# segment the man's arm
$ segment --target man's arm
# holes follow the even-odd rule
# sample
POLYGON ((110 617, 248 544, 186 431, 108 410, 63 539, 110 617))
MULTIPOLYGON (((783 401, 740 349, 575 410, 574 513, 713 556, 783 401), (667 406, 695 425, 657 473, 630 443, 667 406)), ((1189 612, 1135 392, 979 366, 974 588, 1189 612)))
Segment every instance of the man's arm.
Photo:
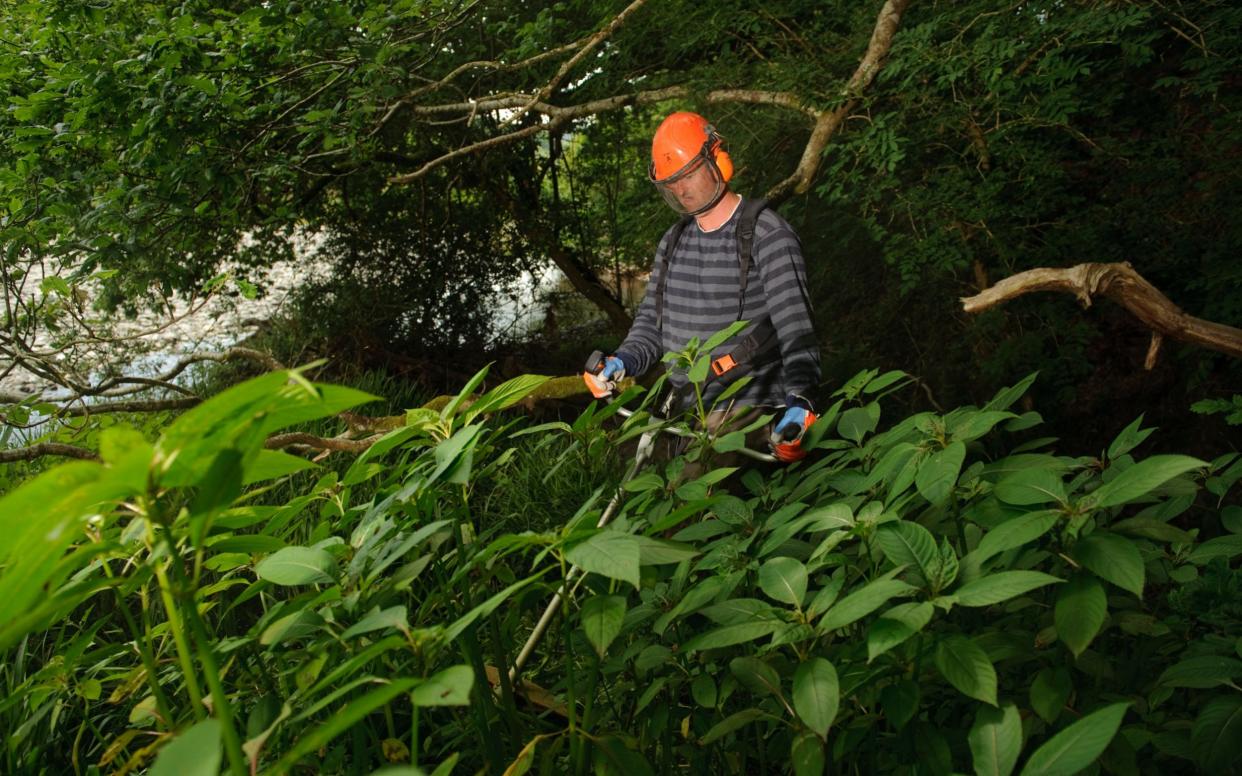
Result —
POLYGON ((770 211, 761 214, 754 253, 763 285, 768 312, 777 333, 786 380, 786 390, 792 395, 805 399, 820 380, 819 346, 815 334, 805 266, 800 243, 791 226, 770 211))
POLYGON ((663 354, 663 345, 660 331, 656 322, 655 296, 661 276, 669 263, 664 259, 670 232, 666 232, 660 241, 643 300, 635 316, 634 322, 625 339, 616 351, 616 356, 625 363, 626 374, 635 377, 641 376, 657 363, 663 354))

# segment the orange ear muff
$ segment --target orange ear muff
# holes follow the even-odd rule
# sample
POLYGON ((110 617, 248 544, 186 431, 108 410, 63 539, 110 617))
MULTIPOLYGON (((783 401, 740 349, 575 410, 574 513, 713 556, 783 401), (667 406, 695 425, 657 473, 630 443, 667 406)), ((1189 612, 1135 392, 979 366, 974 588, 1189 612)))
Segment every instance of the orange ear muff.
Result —
POLYGON ((734 172, 734 165, 730 156, 727 152, 722 149, 716 151, 714 159, 716 165, 720 172, 722 178, 725 182, 729 182, 734 172))

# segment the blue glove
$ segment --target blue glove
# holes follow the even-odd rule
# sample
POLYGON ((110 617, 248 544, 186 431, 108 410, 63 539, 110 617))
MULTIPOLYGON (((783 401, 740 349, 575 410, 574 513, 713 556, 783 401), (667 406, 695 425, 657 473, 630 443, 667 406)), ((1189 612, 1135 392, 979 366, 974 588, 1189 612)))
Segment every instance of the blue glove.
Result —
POLYGON ((625 366, 622 360, 615 356, 608 356, 605 360, 605 366, 598 375, 603 381, 614 382, 623 378, 625 374, 625 366))
POLYGON ((609 356, 605 358, 603 367, 596 375, 589 371, 583 371, 583 380, 595 398, 602 399, 612 394, 618 382, 625 376, 625 366, 623 361, 615 356, 609 356))
POLYGON ((783 438, 783 432, 787 427, 792 426, 796 427, 800 436, 806 423, 807 418, 809 414, 808 410, 802 407, 794 406, 788 408, 773 430, 774 437, 783 438))

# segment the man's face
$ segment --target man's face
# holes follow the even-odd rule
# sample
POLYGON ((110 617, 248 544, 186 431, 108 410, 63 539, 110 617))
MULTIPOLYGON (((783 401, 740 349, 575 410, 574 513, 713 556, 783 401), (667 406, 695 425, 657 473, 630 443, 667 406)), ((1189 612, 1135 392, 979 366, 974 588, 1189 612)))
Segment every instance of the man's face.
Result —
POLYGON ((674 209, 686 213, 694 213, 713 203, 720 195, 723 184, 714 166, 703 160, 698 163, 689 171, 672 181, 657 184, 667 192, 665 198, 674 209))

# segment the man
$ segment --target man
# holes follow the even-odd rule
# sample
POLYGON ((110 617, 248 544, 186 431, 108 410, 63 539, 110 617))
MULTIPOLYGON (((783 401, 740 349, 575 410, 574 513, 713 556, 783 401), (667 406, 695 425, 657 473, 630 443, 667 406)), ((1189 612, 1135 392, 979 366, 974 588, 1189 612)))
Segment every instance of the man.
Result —
MULTIPOLYGON (((597 397, 626 375, 641 376, 668 351, 682 350, 693 336, 702 341, 738 320, 750 321, 748 327, 713 351, 713 375, 705 387, 705 402, 710 402, 741 374, 753 380, 730 399, 731 406, 757 408, 747 418, 775 410, 781 413, 769 440, 776 457, 787 462, 803 458, 802 435, 816 417, 807 396, 820 379, 819 361, 800 242, 789 224, 759 201, 744 205, 742 197, 727 187, 734 168, 717 131, 700 115, 680 111, 665 118, 653 138, 649 177, 670 207, 684 218, 666 232, 660 242, 646 292, 629 333, 598 375, 586 376, 597 397)), ((674 390, 682 391, 680 409, 685 409, 693 399, 686 374, 673 372, 668 379, 674 390)), ((731 419, 733 410, 719 407, 707 421, 713 429, 731 419)))

